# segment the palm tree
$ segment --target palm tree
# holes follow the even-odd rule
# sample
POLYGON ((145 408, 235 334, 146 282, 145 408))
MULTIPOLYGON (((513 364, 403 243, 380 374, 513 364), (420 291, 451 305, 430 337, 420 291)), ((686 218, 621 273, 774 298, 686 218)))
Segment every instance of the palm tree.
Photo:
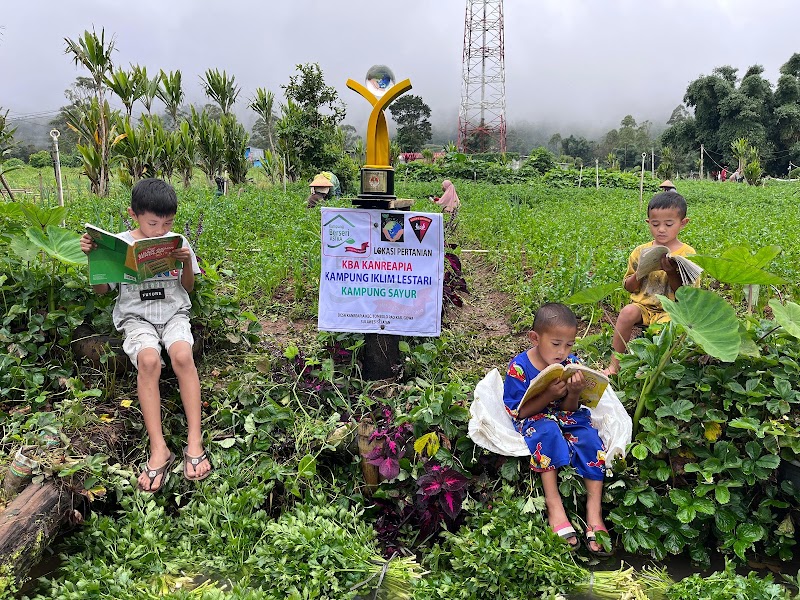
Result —
POLYGON ((108 86, 110 90, 118 96, 126 109, 128 120, 131 118, 133 105, 141 96, 143 91, 138 84, 137 78, 133 72, 128 72, 120 68, 109 76, 105 78, 105 82, 108 86))
POLYGON ((274 123, 277 116, 273 113, 274 97, 273 93, 262 88, 257 88, 256 93, 256 97, 252 99, 248 106, 263 120, 268 136, 270 150, 275 154, 275 146, 273 136, 274 123))
POLYGON ((93 28, 92 32, 85 30, 82 36, 76 41, 65 37, 66 47, 65 54, 72 54, 76 65, 82 65, 88 69, 94 82, 97 104, 100 112, 99 117, 99 138, 98 142, 100 163, 98 193, 101 197, 108 194, 108 163, 109 155, 108 130, 108 116, 105 111, 107 104, 104 99, 104 86, 106 75, 112 72, 113 68, 111 54, 114 49, 114 42, 113 37, 106 46, 103 28, 99 37, 93 28))
POLYGON ((212 70, 208 69, 205 74, 205 78, 201 78, 201 82, 204 88, 206 95, 213 101, 217 103, 224 114, 230 114, 232 106, 236 102, 240 89, 235 84, 235 76, 229 78, 224 70, 220 73, 217 69, 212 70))
POLYGON ((141 92, 140 98, 148 114, 151 114, 152 104, 159 90, 159 85, 160 77, 156 76, 152 80, 148 78, 146 67, 136 65, 134 68, 134 75, 141 92))
POLYGON ((162 70, 160 73, 160 85, 157 92, 158 98, 165 104, 167 112, 170 116, 172 120, 172 128, 178 128, 178 113, 179 107, 184 98, 184 92, 181 81, 182 77, 180 70, 167 73, 162 70))

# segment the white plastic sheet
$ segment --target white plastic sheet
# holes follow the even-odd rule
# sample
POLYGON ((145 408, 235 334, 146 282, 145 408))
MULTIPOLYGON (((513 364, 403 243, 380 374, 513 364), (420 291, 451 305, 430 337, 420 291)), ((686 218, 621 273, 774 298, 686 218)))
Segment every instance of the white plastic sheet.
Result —
MULTIPOLYGON (((506 411, 503 401, 503 380, 498 370, 494 368, 477 384, 470 410, 471 417, 468 427, 468 433, 474 443, 494 453, 506 456, 521 456, 530 455, 530 451, 522 435, 514 429, 511 418, 506 411)), ((597 429, 606 449, 606 461, 609 468, 616 455, 624 459, 626 452, 626 446, 631 442, 632 428, 632 420, 613 390, 608 385, 596 408, 591 409, 593 426, 597 429)))

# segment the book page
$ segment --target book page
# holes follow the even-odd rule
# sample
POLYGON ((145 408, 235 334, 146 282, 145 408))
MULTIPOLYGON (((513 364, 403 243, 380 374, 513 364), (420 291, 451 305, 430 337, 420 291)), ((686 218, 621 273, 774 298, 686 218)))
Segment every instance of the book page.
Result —
POLYGON ((574 373, 579 371, 583 373, 584 378, 587 383, 587 387, 581 392, 580 399, 582 404, 590 408, 595 408, 609 383, 608 378, 603 373, 582 365, 574 364, 566 366, 566 373, 570 376, 574 373))
POLYGON ((669 249, 664 246, 655 246, 643 249, 640 254, 635 276, 636 275, 637 280, 640 280, 653 271, 662 269, 660 262, 663 255, 668 255, 669 249))
POLYGON ((683 285, 692 285, 697 279, 703 271, 702 267, 696 264, 684 256, 674 256, 668 255, 676 261, 683 285))
POLYGON ((522 407, 529 399, 540 394, 549 386, 552 381, 563 377, 565 371, 563 366, 559 364, 552 364, 543 370, 530 382, 529 386, 520 402, 518 409, 522 407))
POLYGON ((92 238, 96 245, 88 255, 89 280, 92 285, 115 283, 127 281, 135 281, 135 268, 126 266, 126 259, 130 245, 117 235, 104 230, 88 223, 85 226, 87 232, 92 238))
POLYGON ((168 234, 161 237, 137 240, 133 245, 131 255, 137 274, 137 280, 140 282, 162 273, 182 268, 182 262, 170 256, 173 251, 182 245, 182 238, 177 234, 168 234))

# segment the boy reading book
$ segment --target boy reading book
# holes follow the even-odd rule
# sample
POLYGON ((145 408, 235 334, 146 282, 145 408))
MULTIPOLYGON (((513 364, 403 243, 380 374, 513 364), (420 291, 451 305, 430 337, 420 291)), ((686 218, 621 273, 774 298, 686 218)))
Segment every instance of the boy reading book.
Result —
MULTIPOLYGON (((170 256, 184 264, 185 268, 163 272, 141 283, 118 283, 119 292, 113 312, 113 321, 116 328, 124 333, 123 348, 137 370, 138 397, 150 444, 150 456, 137 480, 139 489, 150 494, 162 490, 176 457, 167 446, 162 429, 159 384, 161 369, 161 349, 163 344, 170 356, 172 367, 177 377, 187 422, 187 445, 184 450, 184 477, 195 482, 208 476, 212 468, 202 444, 200 383, 192 352, 193 340, 189 318, 191 303, 188 293, 194 288, 195 274, 200 272, 196 257, 187 241, 181 237, 182 245, 171 251, 170 256)), ((143 179, 133 186, 128 214, 139 223, 136 229, 120 234, 126 242, 166 236, 172 227, 177 209, 177 196, 172 186, 159 179, 143 179)), ((97 243, 85 232, 80 241, 82 251, 88 255, 97 250, 97 243)), ((96 293, 105 294, 118 284, 101 283, 92 286, 96 293)))
POLYGON ((591 553, 603 556, 607 554, 594 536, 596 531, 607 531, 602 516, 601 496, 605 472, 605 449, 597 431, 592 427, 590 410, 581 405, 581 395, 588 386, 588 379, 583 370, 576 370, 567 380, 558 375, 539 391, 526 395, 539 375, 554 365, 568 367, 579 360, 571 352, 577 333, 577 319, 569 308, 560 303, 547 303, 537 310, 529 337, 532 347, 511 359, 504 384, 504 402, 516 430, 522 434, 531 453, 530 468, 541 475, 550 527, 574 549, 580 545, 577 533, 567 517, 558 488, 557 469, 567 465, 573 466, 584 479, 587 491, 586 508, 586 544, 591 553))
MULTIPOLYGON (((676 258, 696 254, 695 249, 677 239, 678 234, 688 224, 686 200, 674 190, 657 194, 649 201, 647 222, 654 241, 636 247, 630 255, 623 285, 626 290, 631 293, 631 302, 621 310, 616 323, 612 343, 614 353, 609 367, 604 371, 608 374, 616 374, 619 369, 619 359, 616 355, 625 351, 634 326, 668 322, 669 317, 656 296, 660 294, 674 300, 676 290, 684 284, 679 271, 676 258), (659 246, 666 248, 658 260, 658 268, 647 273, 637 272, 642 258, 651 249, 659 246)), ((700 280, 696 277, 691 285, 698 285, 700 280)))

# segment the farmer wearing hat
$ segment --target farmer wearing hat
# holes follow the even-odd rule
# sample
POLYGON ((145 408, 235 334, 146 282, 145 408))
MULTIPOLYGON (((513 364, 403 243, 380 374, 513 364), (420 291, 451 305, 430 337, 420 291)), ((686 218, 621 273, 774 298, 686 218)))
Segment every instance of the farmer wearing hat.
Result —
POLYGON ((664 180, 660 185, 659 187, 665 192, 674 191, 676 191, 676 188, 674 184, 669 180, 664 180))
POLYGON ((307 200, 307 208, 313 208, 323 201, 327 197, 331 190, 332 186, 332 182, 321 174, 317 174, 310 184, 311 194, 307 200))

